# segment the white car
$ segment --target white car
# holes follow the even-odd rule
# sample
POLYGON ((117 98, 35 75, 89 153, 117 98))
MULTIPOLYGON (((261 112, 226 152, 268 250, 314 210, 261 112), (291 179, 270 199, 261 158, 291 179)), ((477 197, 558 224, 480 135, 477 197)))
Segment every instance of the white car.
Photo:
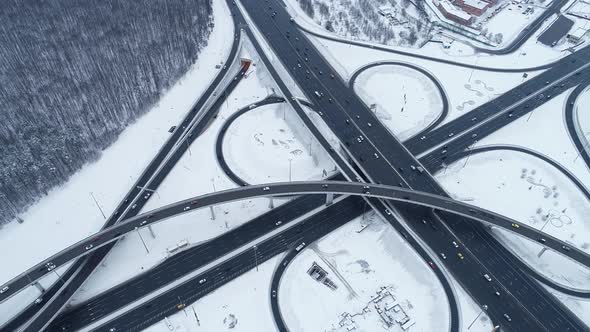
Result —
POLYGON ((85 250, 89 250, 93 248, 93 244, 90 244, 86 246, 85 249, 85 250))
POLYGON ((185 211, 190 210, 190 206, 186 206, 183 210, 185 211))
POLYGON ((4 293, 4 292, 8 291, 9 287, 7 286, 3 287, 0 291, 0 294, 4 293))
POLYGON ((281 225, 282 223, 282 221, 278 221, 274 224, 277 226, 281 225))
POLYGON ((483 275, 485 279, 489 282, 493 281, 492 280, 491 277, 487 274, 485 274, 483 275))
POLYGON ((264 187, 263 190, 264 191, 269 191, 270 189, 270 187, 266 186, 268 187, 264 187))
POLYGON ((199 284, 202 284, 206 282, 206 278, 199 280, 199 284))

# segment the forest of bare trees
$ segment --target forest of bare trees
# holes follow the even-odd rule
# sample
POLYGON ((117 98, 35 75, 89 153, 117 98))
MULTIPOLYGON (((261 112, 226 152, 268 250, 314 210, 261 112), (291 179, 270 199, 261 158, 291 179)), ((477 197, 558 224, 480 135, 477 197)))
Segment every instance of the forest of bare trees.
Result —
POLYGON ((408 0, 339 0, 335 1, 325 0, 297 0, 299 5, 304 12, 317 23, 327 30, 346 37, 392 45, 414 46, 419 40, 424 41, 429 38, 430 27, 427 15, 421 8, 423 1, 417 1, 417 18, 407 14, 406 10, 412 3, 408 0), (394 24, 378 13, 381 6, 389 6, 395 9, 398 23, 394 24))
POLYGON ((0 223, 15 219, 15 215, 54 187, 63 183, 87 162, 98 158, 102 150, 115 141, 124 128, 150 109, 164 91, 184 74, 206 44, 213 25, 210 0, 112 0, 90 1, 62 0, 4 0, 0 12, 0 172, 0 223))

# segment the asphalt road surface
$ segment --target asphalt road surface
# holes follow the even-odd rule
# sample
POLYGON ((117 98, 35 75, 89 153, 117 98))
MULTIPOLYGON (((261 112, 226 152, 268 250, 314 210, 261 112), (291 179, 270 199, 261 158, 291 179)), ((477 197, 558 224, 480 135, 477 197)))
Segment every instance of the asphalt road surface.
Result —
MULTIPOLYGON (((323 110, 325 121, 344 144, 346 149, 356 162, 374 182, 390 183, 445 195, 444 191, 429 175, 401 174, 400 167, 407 169, 419 165, 418 161, 384 128, 358 97, 350 95, 343 83, 332 76, 335 72, 309 41, 290 21, 287 13, 278 2, 257 2, 246 0, 242 3, 275 52, 278 58, 305 93, 313 98, 315 107, 323 110)), ((449 216, 442 214, 444 221, 437 217, 429 221, 438 225, 437 233, 447 240, 426 240, 427 234, 423 231, 419 234, 428 244, 437 249, 457 236, 466 248, 466 252, 473 264, 462 271, 454 268, 454 273, 457 278, 480 304, 491 303, 488 313, 495 318, 512 315, 520 319, 507 319, 502 327, 516 330, 531 329, 548 330, 559 328, 573 331, 586 329, 582 322, 552 296, 507 260, 497 260, 498 256, 505 258, 513 257, 482 226, 470 224, 460 217, 450 221, 446 220, 449 216), (480 280, 483 270, 497 276, 498 284, 506 294, 501 301, 494 297, 494 287, 480 280)), ((564 62, 573 66, 578 62, 564 62)), ((420 232, 420 228, 414 227, 415 232, 420 232)))

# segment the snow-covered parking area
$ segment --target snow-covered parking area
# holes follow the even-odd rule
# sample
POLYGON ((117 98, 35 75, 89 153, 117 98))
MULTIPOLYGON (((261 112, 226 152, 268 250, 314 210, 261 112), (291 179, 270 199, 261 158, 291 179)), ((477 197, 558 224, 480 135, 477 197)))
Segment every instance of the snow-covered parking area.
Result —
MULTIPOLYGON (((380 331, 384 323, 374 307, 368 304, 382 287, 387 287, 394 299, 388 302, 397 302, 401 308, 415 323, 413 330, 420 331, 447 331, 449 324, 449 313, 448 302, 442 287, 430 269, 398 234, 386 223, 369 212, 364 220, 361 216, 350 222, 308 247, 293 260, 283 275, 279 289, 279 303, 284 320, 292 331, 346 331, 346 327, 340 327, 341 314, 349 313, 359 331, 380 331), (313 279, 307 272, 314 262, 328 272, 328 276, 338 287, 335 291, 313 279), (363 225, 368 225, 362 232, 358 233, 363 225)), ((401 330, 397 323, 391 328, 395 331, 401 330)))
POLYGON ((367 69, 359 75, 354 84, 355 92, 375 111, 377 116, 386 127, 400 140, 404 140, 418 133, 441 116, 442 108, 442 97, 434 82, 430 78, 414 69, 398 65, 382 65, 367 69))

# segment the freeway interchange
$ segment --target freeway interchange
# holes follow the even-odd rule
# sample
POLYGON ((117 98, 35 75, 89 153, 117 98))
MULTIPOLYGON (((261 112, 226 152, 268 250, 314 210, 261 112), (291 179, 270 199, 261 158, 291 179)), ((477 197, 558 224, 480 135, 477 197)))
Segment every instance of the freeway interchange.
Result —
MULTIPOLYGON (((42 262, 1 287, 4 291, 0 296, 3 301, 63 264, 75 260, 79 271, 70 273, 74 282, 67 282, 53 294, 72 294, 100 262, 115 241, 127 233, 193 210, 234 200, 285 195, 304 195, 307 211, 323 205, 316 195, 338 194, 363 196, 377 212, 405 237, 418 237, 422 241, 414 244, 415 248, 425 244, 437 253, 455 241, 460 243, 466 257, 462 262, 445 262, 445 266, 478 303, 487 305, 490 317, 504 329, 518 331, 587 331, 587 327, 545 289, 539 286, 529 274, 519 268, 520 260, 489 234, 488 226, 504 228, 534 241, 588 267, 590 263, 588 254, 557 239, 504 216, 451 199, 431 175, 449 163, 465 155, 465 150, 474 143, 524 115, 566 90, 587 85, 590 80, 590 48, 586 47, 558 61, 544 72, 491 101, 460 117, 400 143, 379 121, 366 106, 337 75, 335 71, 292 20, 280 1, 243 0, 229 3, 234 19, 251 40, 289 103, 336 162, 345 178, 352 182, 360 178, 368 183, 335 181, 321 182, 295 182, 248 186, 191 198, 139 215, 130 208, 144 192, 135 188, 126 197, 103 230, 77 243, 42 262), (339 139, 345 154, 338 153, 312 124, 284 82, 284 77, 274 66, 283 68, 308 98, 317 113, 321 110, 322 118, 339 139), (252 31, 256 27, 281 63, 269 62, 252 31), (436 228, 409 221, 409 230, 399 220, 425 220, 436 228), (482 274, 492 275, 493 283, 485 283, 482 274), (493 295, 498 290, 507 295, 500 300, 493 295), (506 313, 519 319, 504 320, 506 313), (411 171, 420 165, 426 172, 411 171)), ((207 280, 221 280, 213 285, 197 285, 194 280, 156 298, 149 305, 157 308, 148 313, 137 308, 96 329, 106 331, 139 330, 175 311, 177 292, 187 292, 188 287, 197 288, 193 296, 185 300, 196 299, 252 268, 251 253, 246 251, 231 262, 243 264, 236 270, 227 262, 207 271, 207 280)), ((183 139, 195 139, 210 120, 196 115, 205 102, 200 100, 183 124, 183 130, 178 130, 144 173, 144 184, 156 174, 160 182, 184 151, 179 148, 173 158, 164 158, 174 145, 183 139)), ((346 222, 328 207, 333 222, 319 228, 312 221, 291 228, 260 245, 262 258, 267 258, 289 249, 291 244, 301 240, 301 233, 315 240, 346 222)), ((33 323, 26 324, 25 331, 41 330, 49 326, 51 330, 75 329, 82 326, 71 326, 72 316, 67 320, 67 312, 50 325, 67 300, 63 295, 60 301, 51 300, 33 315, 33 323)), ((240 229, 231 234, 248 235, 253 238, 269 231, 272 226, 253 223, 247 231, 240 229)), ((359 198, 346 199, 333 204, 353 214, 359 210, 359 198)), ((218 253, 230 250, 222 244, 213 241, 202 249, 218 253)), ((210 109, 215 110, 224 99, 221 95, 210 109)), ((235 80, 226 90, 227 94, 240 82, 235 80)), ((457 317, 453 317, 452 330, 458 330, 457 317)), ((242 68, 235 76, 239 79, 247 69, 242 68)), ((290 214, 290 207, 282 207, 282 213, 290 214)), ((279 330, 287 329, 283 323, 278 325, 279 330)), ((428 260, 428 252, 423 252, 423 259, 428 260)), ((236 41, 230 59, 235 56, 236 41)), ((152 189, 158 184, 147 184, 152 189)))

